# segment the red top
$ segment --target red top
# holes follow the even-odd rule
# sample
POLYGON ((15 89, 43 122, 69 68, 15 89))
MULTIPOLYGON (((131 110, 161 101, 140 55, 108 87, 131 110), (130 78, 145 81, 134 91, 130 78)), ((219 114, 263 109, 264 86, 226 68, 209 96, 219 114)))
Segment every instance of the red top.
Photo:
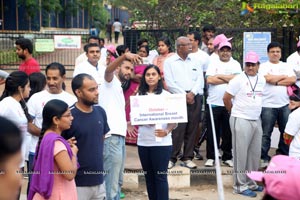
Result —
POLYGON ((19 70, 22 71, 24 71, 27 75, 31 75, 29 74, 36 72, 40 72, 40 66, 38 62, 33 58, 30 58, 30 59, 26 61, 19 66, 19 70))

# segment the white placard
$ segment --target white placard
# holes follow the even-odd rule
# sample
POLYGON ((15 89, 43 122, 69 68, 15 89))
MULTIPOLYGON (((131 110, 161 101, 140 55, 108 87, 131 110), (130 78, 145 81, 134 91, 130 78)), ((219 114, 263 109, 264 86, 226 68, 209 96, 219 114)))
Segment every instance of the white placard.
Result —
POLYGON ((134 125, 156 124, 173 123, 183 123, 187 122, 187 117, 186 94, 171 94, 169 95, 153 95, 131 96, 130 98, 131 114, 130 112, 131 124, 134 125))
POLYGON ((55 35, 54 38, 55 48, 58 49, 80 49, 81 47, 81 36, 75 35, 55 35))

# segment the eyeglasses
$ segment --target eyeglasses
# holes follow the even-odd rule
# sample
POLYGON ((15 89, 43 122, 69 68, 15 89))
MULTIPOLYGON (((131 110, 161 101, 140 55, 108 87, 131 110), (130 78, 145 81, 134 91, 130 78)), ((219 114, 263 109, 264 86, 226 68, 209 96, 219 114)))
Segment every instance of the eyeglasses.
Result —
POLYGON ((256 63, 246 63, 245 66, 249 68, 252 67, 256 67, 256 63))
POLYGON ((72 117, 72 114, 70 113, 68 114, 63 115, 60 117, 72 117))

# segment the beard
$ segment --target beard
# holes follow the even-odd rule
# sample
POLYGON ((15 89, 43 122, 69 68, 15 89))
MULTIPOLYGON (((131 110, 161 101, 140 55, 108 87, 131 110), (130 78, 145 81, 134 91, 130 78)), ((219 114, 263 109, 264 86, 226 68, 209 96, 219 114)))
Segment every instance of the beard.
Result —
POLYGON ((23 60, 25 60, 25 55, 21 54, 23 55, 18 55, 19 58, 23 60))
POLYGON ((85 105, 90 106, 94 105, 98 103, 98 100, 93 101, 85 100, 87 99, 82 99, 82 103, 85 105))

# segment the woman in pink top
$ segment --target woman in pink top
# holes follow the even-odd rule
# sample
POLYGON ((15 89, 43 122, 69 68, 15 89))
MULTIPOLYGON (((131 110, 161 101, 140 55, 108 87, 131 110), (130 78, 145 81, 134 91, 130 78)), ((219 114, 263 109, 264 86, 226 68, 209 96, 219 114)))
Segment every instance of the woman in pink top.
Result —
POLYGON ((73 118, 67 104, 60 100, 54 99, 45 104, 43 111, 43 121, 40 140, 37 147, 37 151, 34 164, 34 169, 30 186, 28 199, 31 200, 77 200, 77 196, 76 187, 74 179, 78 168, 77 159, 77 154, 78 150, 75 138, 72 138, 68 141, 61 137, 62 131, 69 129, 71 125, 73 118))
POLYGON ((169 39, 169 38, 162 36, 158 41, 158 46, 159 56, 155 57, 153 61, 153 64, 159 67, 161 74, 161 76, 163 80, 163 86, 167 91, 167 86, 165 81, 164 79, 164 75, 163 71, 164 62, 166 59, 167 58, 173 55, 175 55, 174 54, 171 49, 171 43, 169 39))

